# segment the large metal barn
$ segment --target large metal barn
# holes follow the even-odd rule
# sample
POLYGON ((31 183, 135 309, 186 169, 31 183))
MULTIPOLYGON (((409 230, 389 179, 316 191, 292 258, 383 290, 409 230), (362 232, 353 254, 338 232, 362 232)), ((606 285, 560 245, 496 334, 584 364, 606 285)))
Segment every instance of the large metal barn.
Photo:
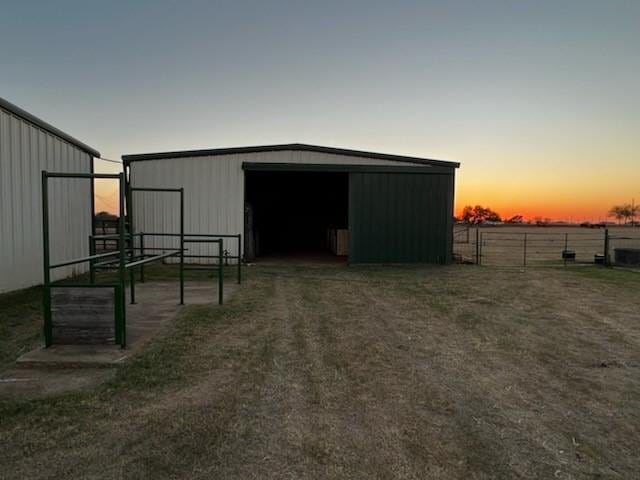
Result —
MULTIPOLYGON (((63 172, 93 172, 93 157, 101 157, 99 152, 4 99, 0 98, 0 293, 43 283, 41 171, 48 170, 63 172)), ((80 256, 88 252, 87 240, 92 231, 93 203, 87 200, 92 197, 92 184, 87 181, 60 181, 52 183, 49 195, 50 200, 61 207, 51 211, 51 227, 50 231, 52 260, 57 261, 80 256)), ((53 273, 52 281, 86 271, 86 266, 76 265, 58 269, 53 273)))
MULTIPOLYGON (((447 263, 451 261, 453 236, 452 228, 455 172, 460 164, 454 162, 299 144, 124 155, 123 159, 132 187, 183 187, 185 191, 185 229, 189 232, 243 233, 244 240, 241 254, 249 261, 266 257, 321 255, 341 257, 352 263, 373 263, 408 262, 447 263)), ((137 231, 175 231, 179 212, 175 203, 164 195, 135 201, 132 216, 146 219, 144 224, 137 223, 137 231)), ((228 255, 237 255, 233 245, 228 255)))

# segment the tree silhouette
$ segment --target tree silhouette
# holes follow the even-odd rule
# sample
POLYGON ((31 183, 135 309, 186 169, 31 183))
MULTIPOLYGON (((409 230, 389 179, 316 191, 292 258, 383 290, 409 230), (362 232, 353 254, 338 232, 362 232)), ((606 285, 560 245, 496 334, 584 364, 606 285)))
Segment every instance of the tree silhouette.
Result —
POLYGON ((628 204, 623 204, 621 205, 616 205, 611 208, 608 213, 608 216, 615 218, 618 222, 622 222, 624 220, 625 225, 630 218, 633 225, 636 216, 640 213, 640 207, 636 205, 628 204))
POLYGON ((483 207, 480 205, 473 206, 465 206, 462 213, 462 220, 467 223, 472 224, 480 224, 488 221, 495 222, 501 222, 502 220, 500 215, 496 212, 487 207, 483 207))

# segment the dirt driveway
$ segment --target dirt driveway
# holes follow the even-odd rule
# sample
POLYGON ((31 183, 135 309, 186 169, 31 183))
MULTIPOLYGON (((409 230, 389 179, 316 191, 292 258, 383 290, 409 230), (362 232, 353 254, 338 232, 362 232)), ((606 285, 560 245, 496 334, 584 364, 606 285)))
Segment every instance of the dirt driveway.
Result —
POLYGON ((248 268, 246 283, 223 309, 193 306, 141 355, 118 371, 114 380, 95 390, 78 394, 26 401, 0 400, 0 478, 312 478, 636 478, 640 463, 640 275, 624 272, 541 270, 501 270, 470 266, 365 268, 266 266, 248 268))

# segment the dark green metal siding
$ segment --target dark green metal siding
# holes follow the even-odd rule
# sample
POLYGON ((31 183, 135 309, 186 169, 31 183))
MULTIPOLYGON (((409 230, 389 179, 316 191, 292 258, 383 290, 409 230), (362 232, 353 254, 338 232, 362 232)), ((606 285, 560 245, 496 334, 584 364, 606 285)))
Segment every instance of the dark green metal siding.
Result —
POLYGON ((349 259, 351 263, 380 263, 399 262, 449 263, 452 259, 454 170, 449 174, 365 173, 350 173, 349 194, 349 226, 350 234, 349 259))

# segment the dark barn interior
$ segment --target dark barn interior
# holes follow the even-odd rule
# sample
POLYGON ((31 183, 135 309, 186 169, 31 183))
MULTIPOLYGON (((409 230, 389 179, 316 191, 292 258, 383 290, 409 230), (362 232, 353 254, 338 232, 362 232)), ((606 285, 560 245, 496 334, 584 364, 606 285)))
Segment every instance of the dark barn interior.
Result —
POLYGON ((329 228, 348 229, 348 173, 324 172, 299 172, 245 171, 245 199, 250 211, 246 219, 245 234, 248 242, 253 242, 256 256, 275 255, 306 255, 329 254, 327 234, 329 228))

